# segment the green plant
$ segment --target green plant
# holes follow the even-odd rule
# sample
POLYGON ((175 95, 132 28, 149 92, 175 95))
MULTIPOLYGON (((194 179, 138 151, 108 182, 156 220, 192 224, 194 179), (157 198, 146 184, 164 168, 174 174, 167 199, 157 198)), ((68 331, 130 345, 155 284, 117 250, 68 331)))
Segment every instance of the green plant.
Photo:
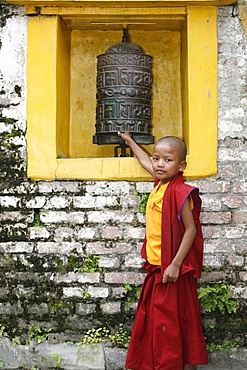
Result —
POLYGON ((113 345, 117 347, 123 347, 127 348, 129 344, 130 338, 130 337, 127 333, 127 331, 123 328, 123 324, 120 323, 119 326, 119 330, 115 333, 109 336, 109 338, 113 345))
POLYGON ((54 366, 55 369, 59 368, 63 368, 61 367, 61 363, 62 359, 58 353, 53 353, 55 354, 51 354, 50 357, 54 358, 55 361, 54 366))
POLYGON ((198 297, 201 304, 205 309, 206 312, 212 312, 218 309, 222 315, 226 311, 229 313, 236 312, 236 304, 234 300, 230 299, 231 291, 231 286, 225 283, 217 283, 215 284, 211 284, 204 287, 200 287, 198 293, 198 297))
POLYGON ((147 203, 149 197, 149 193, 140 193, 136 191, 135 190, 134 195, 139 196, 140 196, 139 212, 143 215, 147 214, 146 213, 146 209, 147 203))
POLYGON ((0 358, 0 368, 3 368, 4 365, 1 357, 0 358))
POLYGON ((124 286, 124 288, 126 292, 126 309, 129 310, 131 305, 137 302, 139 298, 142 285, 140 284, 133 284, 125 283, 124 286))
POLYGON ((87 291, 89 290, 85 290, 83 293, 83 299, 85 299, 86 301, 86 299, 90 298, 90 293, 87 291))
POLYGON ((39 210, 35 210, 34 213, 34 220, 32 224, 32 227, 44 227, 44 225, 41 220, 40 217, 41 211, 39 210))
POLYGON ((33 324, 32 324, 30 328, 29 329, 29 335, 30 339, 34 339, 36 340, 38 344, 43 342, 47 339, 48 335, 51 330, 50 328, 46 329, 42 329, 33 324))
POLYGON ((129 342, 130 338, 126 331, 123 327, 123 324, 119 324, 119 330, 111 335, 110 332, 106 327, 94 328, 89 329, 85 334, 82 341, 78 345, 82 347, 83 348, 89 345, 93 346, 97 346, 98 343, 102 343, 111 342, 114 346, 119 347, 128 347, 129 342))
POLYGON ((213 352, 217 350, 222 351, 224 351, 231 355, 232 353, 232 349, 237 347, 237 345, 236 343, 232 343, 228 341, 224 341, 222 344, 218 344, 212 343, 207 345, 207 350, 209 353, 213 352))
POLYGON ((0 337, 5 336, 6 338, 7 334, 5 331, 5 326, 0 324, 0 337))
POLYGON ((86 345, 97 346, 97 344, 101 342, 104 343, 108 341, 109 341, 109 337, 110 333, 108 329, 105 327, 101 327, 97 329, 95 328, 89 329, 84 336, 82 342, 78 343, 83 347, 86 347, 86 345))
POLYGON ((87 257, 84 262, 84 265, 78 268, 78 272, 99 272, 101 271, 101 267, 100 269, 99 264, 100 256, 91 254, 87 257))

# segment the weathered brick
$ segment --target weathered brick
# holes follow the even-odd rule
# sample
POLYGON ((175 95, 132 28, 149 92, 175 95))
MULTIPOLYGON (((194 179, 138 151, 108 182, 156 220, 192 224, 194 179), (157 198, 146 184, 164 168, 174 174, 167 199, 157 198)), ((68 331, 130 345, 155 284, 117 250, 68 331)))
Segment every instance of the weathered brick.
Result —
POLYGON ((124 213, 120 211, 112 211, 106 210, 101 212, 99 211, 91 211, 87 213, 88 221, 88 222, 93 223, 105 223, 109 222, 116 223, 132 223, 133 221, 134 215, 130 213, 124 213))
POLYGON ((211 194, 209 195, 203 195, 201 196, 202 202, 202 206, 204 210, 218 211, 221 210, 221 197, 217 195, 213 195, 211 194))
POLYGON ((210 267, 214 269, 219 269, 223 266, 225 258, 221 255, 220 254, 216 255, 217 254, 212 255, 204 254, 204 261, 203 265, 206 266, 210 267))
POLYGON ((132 191, 132 184, 126 181, 118 182, 101 181, 99 182, 87 183, 85 187, 86 193, 87 194, 91 194, 96 195, 100 194, 109 195, 119 196, 120 195, 130 194, 132 191))
POLYGON ((49 309, 47 304, 46 303, 42 303, 40 304, 36 304, 30 305, 28 306, 28 310, 29 314, 31 314, 35 316, 41 317, 49 312, 49 309))
POLYGON ((234 227, 235 226, 230 226, 226 228, 225 231, 226 238, 230 239, 237 238, 239 239, 244 237, 245 231, 243 227, 238 226, 234 227))
POLYGON ((70 283, 75 282, 84 284, 87 283, 91 283, 91 284, 95 283, 99 283, 100 279, 100 274, 99 272, 85 273, 74 272, 70 272, 66 274, 58 274, 54 276, 52 280, 57 283, 70 283))
POLYGON ((247 223, 247 210, 241 210, 237 211, 233 211, 233 222, 238 223, 247 223))
POLYGON ((236 193, 246 193, 247 191, 247 181, 245 180, 239 180, 241 181, 237 181, 233 183, 233 192, 236 193))
POLYGON ((214 271, 210 272, 203 272, 201 277, 199 281, 199 284, 212 283, 218 282, 216 283, 225 282, 231 282, 231 283, 236 281, 236 278, 234 274, 230 273, 225 273, 222 271, 214 271))
POLYGON ((199 188, 201 194, 202 193, 210 193, 208 194, 215 193, 224 193, 229 191, 231 186, 231 185, 230 181, 221 181, 213 179, 214 180, 209 179, 205 180, 205 179, 201 180, 195 180, 187 182, 191 185, 193 185, 199 188))
POLYGON ((117 197, 109 196, 93 196, 88 195, 84 196, 77 196, 73 198, 73 204, 75 208, 97 209, 102 209, 106 207, 108 208, 110 207, 114 207, 118 206, 118 204, 117 197))
POLYGON ((231 212, 202 212, 201 215, 200 219, 202 224, 227 224, 231 222, 231 212))
POLYGON ((232 297, 234 298, 238 298, 247 299, 247 287, 233 287, 232 290, 232 297))
POLYGON ((220 173, 222 178, 233 179, 239 177, 240 171, 238 167, 235 163, 229 164, 231 165, 224 163, 219 163, 219 173, 220 173))
POLYGON ((78 230, 77 233, 75 231, 75 235, 77 235, 77 238, 83 240, 90 240, 96 238, 97 238, 98 233, 97 229, 96 229, 92 227, 83 227, 78 230))
POLYGON ((247 273, 245 270, 244 272, 240 272, 239 275, 240 280, 246 282, 247 280, 247 273))
POLYGON ((58 242, 61 241, 66 240, 70 241, 72 238, 74 234, 74 229, 70 227, 62 227, 62 226, 55 229, 54 234, 54 240, 58 242))
POLYGON ((117 257, 109 257, 101 256, 100 260, 99 261, 99 267, 110 268, 115 268, 113 269, 119 268, 120 264, 119 258, 117 257))
POLYGON ((5 315, 18 315, 23 314, 23 309, 20 304, 2 303, 0 303, 0 314, 5 315))
POLYGON ((152 191, 154 184, 155 183, 151 180, 150 182, 140 182, 136 183, 136 191, 139 193, 150 193, 152 191))
POLYGON ((243 202, 243 198, 241 196, 235 195, 230 195, 232 196, 223 197, 222 199, 222 203, 226 205, 227 207, 232 208, 238 208, 242 206, 243 202))
POLYGON ((26 208, 31 209, 29 208, 34 209, 39 209, 43 208, 46 203, 46 197, 44 196, 35 196, 35 197, 26 202, 26 208))
POLYGON ((234 253, 235 251, 235 245, 232 240, 228 240, 224 239, 225 240, 219 240, 215 239, 211 242, 210 240, 206 240, 204 244, 204 252, 207 253, 234 253))
POLYGON ((103 229, 102 234, 102 238, 107 239, 113 239, 124 236, 123 235, 123 230, 121 228, 117 227, 109 226, 107 226, 103 229))
POLYGON ((0 250, 1 250, 8 253, 32 253, 33 249, 34 249, 34 245, 33 243, 25 242, 5 242, 1 243, 0 244, 0 250))
POLYGON ((237 241, 236 244, 236 253, 243 255, 245 255, 247 251, 247 240, 243 238, 242 239, 237 241))
POLYGON ((59 193, 57 194, 65 193, 65 194, 69 193, 73 193, 73 194, 81 191, 82 189, 82 185, 80 182, 70 181, 58 181, 54 182, 44 181, 39 181, 38 184, 38 189, 39 193, 59 193))
POLYGON ((58 224, 56 223, 76 224, 82 224, 84 223, 85 215, 83 212, 75 212, 55 211, 48 211, 40 214, 40 218, 43 223, 53 223, 58 224))
POLYGON ((122 284, 126 283, 133 284, 142 284, 144 279, 145 274, 136 272, 111 272, 109 273, 105 273, 105 275, 104 279, 106 283, 113 284, 122 284))
POLYGON ((114 297, 117 298, 121 298, 125 296, 126 292, 127 291, 123 288, 125 287, 115 287, 113 288, 112 289, 112 293, 111 295, 114 299, 114 297))
POLYGON ((82 299, 84 291, 85 291, 84 289, 76 287, 63 287, 63 295, 68 298, 71 297, 78 297, 82 299))
POLYGON ((12 222, 21 222, 32 223, 33 221, 33 214, 31 213, 23 213, 19 211, 7 211, 5 212, 1 212, 0 215, 0 220, 1 222, 5 222, 9 221, 12 222))
POLYGON ((125 258, 125 262, 124 264, 126 267, 141 268, 143 264, 143 260, 141 256, 138 254, 128 254, 125 258))
POLYGON ((138 209, 139 204, 140 202, 140 198, 134 195, 127 195, 123 198, 121 198, 121 202, 120 203, 124 210, 126 208, 131 208, 138 209))
POLYGON ((96 304, 77 303, 76 306, 76 313, 80 315, 87 315, 95 312, 96 308, 96 304))
POLYGON ((244 267, 244 261, 245 261, 244 257, 241 256, 231 255, 229 256, 228 256, 226 260, 231 266, 244 267))
POLYGON ((89 286, 88 291, 88 292, 90 296, 90 297, 95 298, 104 298, 108 297, 109 293, 109 289, 108 288, 100 287, 89 286))
POLYGON ((72 242, 38 242, 37 245, 37 249, 38 253, 45 254, 64 254, 64 255, 70 252, 75 249, 76 249, 78 253, 82 253, 82 246, 80 243, 72 242))
POLYGON ((211 225, 202 225, 202 230, 204 238, 206 239, 213 238, 211 239, 219 238, 225 236, 225 228, 221 227, 223 226, 211 225))
POLYGON ((98 255, 107 254, 112 254, 110 255, 117 254, 123 254, 130 253, 132 249, 132 247, 130 244, 124 243, 115 243, 115 245, 114 247, 110 246, 109 247, 105 245, 105 243, 100 242, 96 242, 94 243, 87 243, 86 248, 86 253, 89 254, 100 254, 98 255))
POLYGON ((44 227, 31 227, 29 230, 30 239, 48 239, 50 235, 49 231, 44 227))
POLYGON ((121 302, 109 302, 107 303, 101 304, 100 307, 103 313, 110 315, 111 314, 115 314, 121 312, 121 302))
POLYGON ((124 234, 126 239, 141 239, 143 240, 145 236, 145 228, 143 227, 127 227, 124 234))
POLYGON ((15 208, 19 207, 20 203, 20 198, 12 196, 0 196, 0 207, 5 208, 15 208))
POLYGON ((239 148, 234 149, 224 148, 219 148, 218 153, 218 160, 221 161, 227 161, 225 162, 234 161, 240 161, 245 162, 247 159, 247 153, 244 149, 243 151, 239 150, 239 148))
POLYGON ((50 198, 49 198, 46 203, 44 207, 44 209, 63 209, 71 207, 72 203, 72 197, 64 196, 54 196, 50 198))

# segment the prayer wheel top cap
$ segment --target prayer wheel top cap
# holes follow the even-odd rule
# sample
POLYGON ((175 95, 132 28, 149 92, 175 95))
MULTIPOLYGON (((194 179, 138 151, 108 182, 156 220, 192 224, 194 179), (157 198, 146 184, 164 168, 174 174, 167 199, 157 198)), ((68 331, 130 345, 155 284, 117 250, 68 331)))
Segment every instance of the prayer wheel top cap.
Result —
POLYGON ((131 42, 129 33, 127 28, 123 28, 122 42, 120 43, 115 44, 111 46, 106 50, 105 54, 120 53, 143 54, 145 54, 144 50, 139 45, 132 43, 131 42))
POLYGON ((144 54, 144 50, 138 45, 133 43, 127 42, 120 42, 122 43, 118 43, 111 46, 106 50, 105 54, 119 53, 123 53, 140 54, 144 54))

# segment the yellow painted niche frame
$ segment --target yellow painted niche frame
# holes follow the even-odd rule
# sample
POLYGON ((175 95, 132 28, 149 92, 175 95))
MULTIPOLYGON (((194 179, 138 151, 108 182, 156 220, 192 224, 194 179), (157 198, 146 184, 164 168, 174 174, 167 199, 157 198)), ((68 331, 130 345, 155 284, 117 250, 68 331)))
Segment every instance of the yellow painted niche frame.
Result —
POLYGON ((134 7, 126 8, 126 3, 133 6, 134 2, 90 1, 85 2, 75 1, 52 1, 14 0, 10 2, 26 5, 27 13, 38 12, 40 16, 29 18, 28 25, 27 86, 27 116, 28 126, 27 130, 28 148, 28 176, 36 180, 72 179, 93 180, 134 180, 143 181, 150 180, 150 176, 141 167, 135 158, 57 158, 58 153, 65 152, 68 146, 69 126, 69 80, 70 38, 68 29, 62 19, 71 18, 92 18, 111 19, 112 13, 120 13, 128 24, 128 17, 141 15, 159 19, 180 14, 185 14, 186 26, 182 32, 182 90, 183 112, 183 135, 189 151, 187 158, 188 166, 185 174, 187 178, 196 178, 214 175, 217 170, 217 35, 216 27, 217 19, 216 1, 168 1, 148 2, 136 1, 134 7), (189 4, 181 9, 175 6, 174 10, 165 6, 189 4), (119 5, 113 9, 112 4, 119 5), (155 7, 150 6, 155 3, 155 7), (199 4, 204 6, 194 6, 199 4))

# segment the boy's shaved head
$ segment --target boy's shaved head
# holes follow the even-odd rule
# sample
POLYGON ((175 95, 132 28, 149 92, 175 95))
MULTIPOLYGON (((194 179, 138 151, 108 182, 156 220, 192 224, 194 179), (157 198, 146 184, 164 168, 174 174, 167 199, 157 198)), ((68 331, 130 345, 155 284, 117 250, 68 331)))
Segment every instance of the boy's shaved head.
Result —
POLYGON ((179 157, 179 158, 181 161, 185 161, 187 153, 187 148, 185 143, 184 142, 184 141, 177 137, 173 136, 167 136, 160 139, 155 143, 154 148, 159 145, 167 145, 167 144, 173 148, 175 148, 178 153, 179 157))

